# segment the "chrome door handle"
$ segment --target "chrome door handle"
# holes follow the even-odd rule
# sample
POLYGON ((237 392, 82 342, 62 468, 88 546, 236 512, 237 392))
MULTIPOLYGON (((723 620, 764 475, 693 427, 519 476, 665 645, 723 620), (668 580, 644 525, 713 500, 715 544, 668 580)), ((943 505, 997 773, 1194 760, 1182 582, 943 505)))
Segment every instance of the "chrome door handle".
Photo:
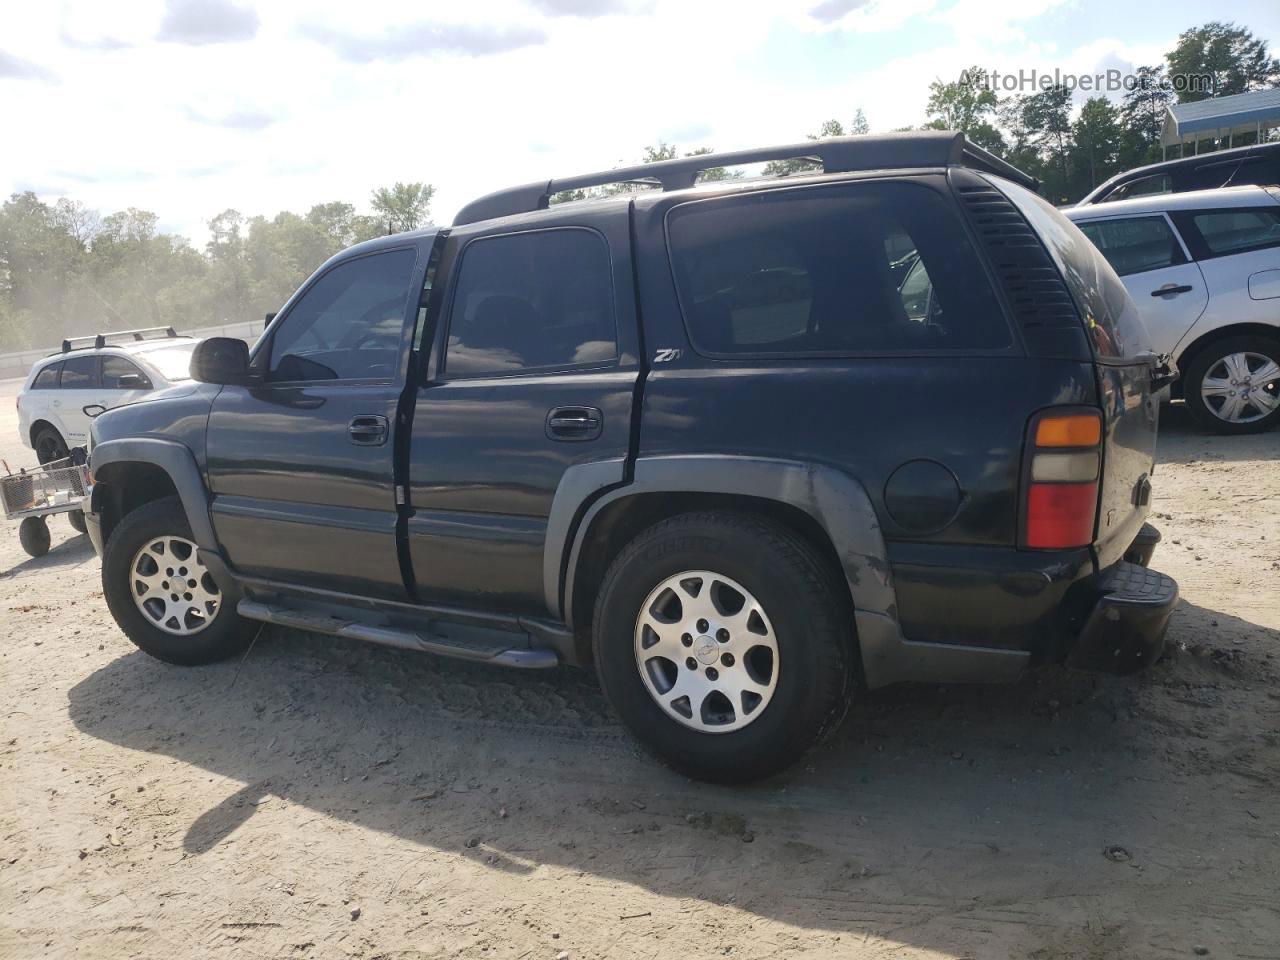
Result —
POLYGON ((387 417, 378 415, 364 415, 355 417, 350 422, 348 428, 349 439, 353 444, 368 446, 379 446, 385 444, 389 431, 387 417))
POLYGON ((550 439, 565 441, 585 441, 597 439, 602 433, 603 416, 598 408, 587 406, 563 406, 551 409, 546 417, 545 432, 550 439))

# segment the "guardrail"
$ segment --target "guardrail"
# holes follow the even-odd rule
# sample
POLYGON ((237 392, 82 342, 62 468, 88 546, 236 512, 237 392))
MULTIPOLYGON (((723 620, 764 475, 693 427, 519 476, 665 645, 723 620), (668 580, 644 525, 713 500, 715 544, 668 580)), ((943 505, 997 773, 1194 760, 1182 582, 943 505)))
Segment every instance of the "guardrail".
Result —
MULTIPOLYGON (((252 345, 264 329, 262 321, 244 321, 187 330, 177 329, 180 335, 201 338, 220 336, 242 339, 252 345)), ((59 351, 53 346, 5 354, 0 354, 0 379, 24 378, 31 371, 32 364, 59 351)))

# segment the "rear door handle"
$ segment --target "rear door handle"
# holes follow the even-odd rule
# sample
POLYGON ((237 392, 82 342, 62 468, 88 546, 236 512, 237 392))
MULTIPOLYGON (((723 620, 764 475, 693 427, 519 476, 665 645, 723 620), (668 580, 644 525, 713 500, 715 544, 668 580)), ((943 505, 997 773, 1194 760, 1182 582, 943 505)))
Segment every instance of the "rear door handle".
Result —
POLYGON ((1151 297, 1157 297, 1174 296, 1192 291, 1193 287, 1189 285, 1168 284, 1151 291, 1151 297))
POLYGON ((355 417, 351 420, 348 428, 349 438, 353 444, 367 446, 380 446, 386 442, 389 430, 387 417, 378 415, 363 415, 355 417))
POLYGON ((587 406, 561 406, 550 410, 546 419, 546 435, 553 440, 566 441, 587 441, 596 439, 602 434, 603 418, 602 413, 598 408, 587 406))

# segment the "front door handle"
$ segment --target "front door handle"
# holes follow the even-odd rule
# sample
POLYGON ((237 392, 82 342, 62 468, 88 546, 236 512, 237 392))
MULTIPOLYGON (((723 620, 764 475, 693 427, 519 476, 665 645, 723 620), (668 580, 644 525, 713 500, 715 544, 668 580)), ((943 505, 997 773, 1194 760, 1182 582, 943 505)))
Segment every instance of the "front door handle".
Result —
POLYGON ((596 439, 602 434, 603 418, 602 413, 598 408, 587 406, 561 406, 550 410, 546 419, 546 435, 553 440, 566 441, 587 441, 596 439))
POLYGON ((1189 285, 1179 285, 1170 283, 1151 291, 1151 297, 1159 297, 1174 296, 1192 291, 1193 287, 1189 285))
POLYGON ((378 415, 364 415, 355 417, 351 420, 348 428, 349 438, 353 444, 365 446, 379 446, 385 444, 389 430, 387 417, 378 415))

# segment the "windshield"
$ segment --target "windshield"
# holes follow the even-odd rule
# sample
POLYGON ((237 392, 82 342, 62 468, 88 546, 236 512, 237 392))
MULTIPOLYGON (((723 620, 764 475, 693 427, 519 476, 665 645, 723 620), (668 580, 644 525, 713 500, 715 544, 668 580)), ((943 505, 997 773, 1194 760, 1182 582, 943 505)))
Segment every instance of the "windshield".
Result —
POLYGON ((152 366, 167 380, 172 382, 191 379, 190 370, 190 360, 197 342, 189 342, 178 345, 148 351, 138 356, 152 366))

